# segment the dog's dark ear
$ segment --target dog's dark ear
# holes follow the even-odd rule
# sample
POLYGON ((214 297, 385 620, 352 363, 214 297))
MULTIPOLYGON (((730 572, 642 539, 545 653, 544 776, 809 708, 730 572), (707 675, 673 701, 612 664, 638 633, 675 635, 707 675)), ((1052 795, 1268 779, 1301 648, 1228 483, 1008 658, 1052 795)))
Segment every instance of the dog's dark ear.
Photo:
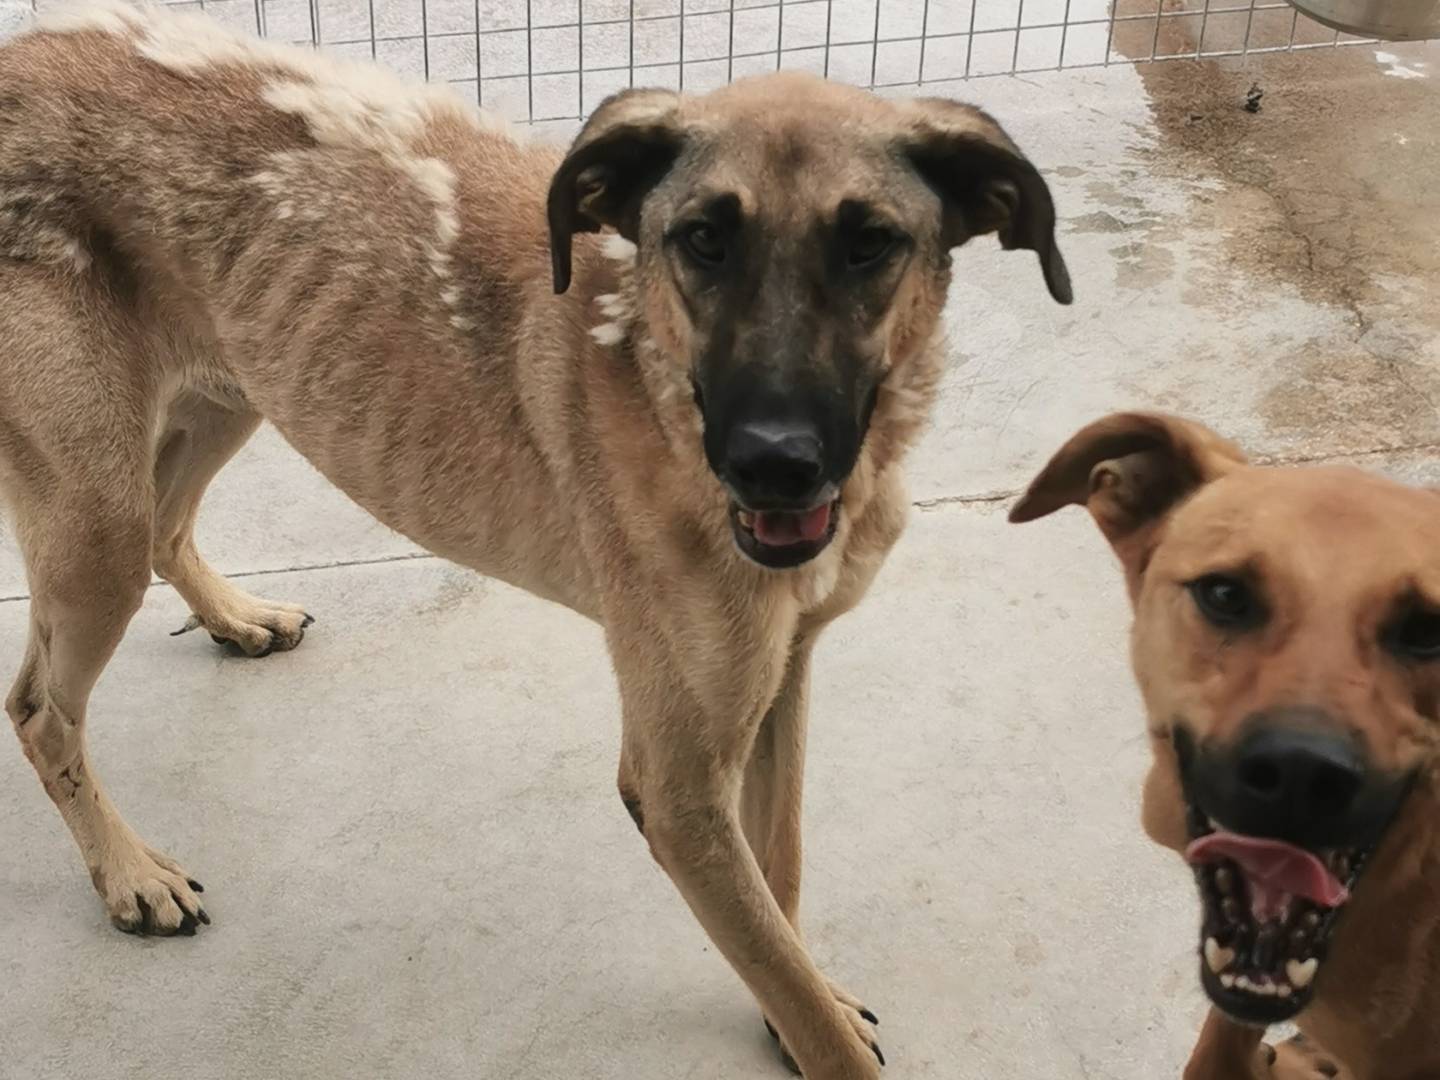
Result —
POLYGON ((1111 414, 1081 429, 1051 458, 1009 513, 1010 522, 1029 522, 1072 504, 1086 507, 1127 568, 1134 573, 1142 566, 1152 528, 1196 489, 1246 464, 1245 455, 1234 445, 1200 424, 1163 414, 1132 412, 1111 414))
POLYGON ((578 232, 594 232, 609 226, 631 241, 637 240, 640 208, 645 197, 675 161, 684 140, 678 117, 679 96, 670 90, 632 88, 613 95, 600 104, 582 129, 551 181, 547 206, 555 293, 564 293, 570 283, 572 236, 578 232))
POLYGON ((914 123, 905 137, 904 151, 920 174, 943 199, 942 239, 948 248, 959 246, 975 235, 997 232, 1004 249, 1029 249, 1038 253, 1044 278, 1052 297, 1062 304, 1072 303, 1073 295, 1068 269, 1055 241, 1056 210, 1048 187, 1034 165, 1025 157, 993 118, 977 108, 944 99, 919 99, 908 105, 914 123))

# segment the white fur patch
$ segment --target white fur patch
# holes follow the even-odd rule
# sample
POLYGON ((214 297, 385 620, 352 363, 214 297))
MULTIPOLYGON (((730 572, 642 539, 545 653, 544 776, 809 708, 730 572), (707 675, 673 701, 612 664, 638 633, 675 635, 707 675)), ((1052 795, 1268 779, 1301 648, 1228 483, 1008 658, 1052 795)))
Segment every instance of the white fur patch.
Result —
POLYGON ((602 241, 601 250, 606 257, 617 262, 628 263, 634 263, 638 249, 633 242, 617 234, 607 234, 602 241))
POLYGON ((443 112, 477 126, 515 135, 505 121, 481 110, 449 86, 404 79, 377 64, 338 58, 319 50, 272 42, 230 30, 202 13, 177 11, 162 5, 124 0, 67 0, 37 17, 36 30, 54 33, 96 31, 132 39, 141 55, 171 70, 188 74, 214 66, 241 65, 275 76, 279 85, 293 88, 280 93, 289 104, 276 106, 303 115, 313 126, 317 140, 326 142, 344 133, 405 138, 428 116, 443 112))
POLYGON ((589 331, 591 337, 603 346, 613 346, 619 344, 625 337, 624 331, 617 323, 605 323, 596 326, 589 331))
POLYGON ((92 261, 90 255, 78 240, 71 238, 63 244, 65 253, 73 267, 79 272, 83 272, 88 269, 92 261))

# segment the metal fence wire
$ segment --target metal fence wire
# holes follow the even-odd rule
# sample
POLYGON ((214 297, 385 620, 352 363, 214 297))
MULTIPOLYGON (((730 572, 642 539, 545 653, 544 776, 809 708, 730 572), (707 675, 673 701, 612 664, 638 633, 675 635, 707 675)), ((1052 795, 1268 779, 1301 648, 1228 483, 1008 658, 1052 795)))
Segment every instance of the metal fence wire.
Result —
MULTIPOLYGON (((181 0, 172 6, 203 10, 225 24, 267 37, 318 46, 341 55, 373 58, 403 73, 455 84, 482 105, 516 121, 536 123, 579 120, 614 90, 636 84, 705 91, 744 75, 779 69, 803 69, 875 89, 983 77, 1179 58, 1201 59, 1362 44, 1369 40, 1329 30, 1300 15, 1283 0, 181 0)), ((47 0, 30 0, 42 12, 47 0)))

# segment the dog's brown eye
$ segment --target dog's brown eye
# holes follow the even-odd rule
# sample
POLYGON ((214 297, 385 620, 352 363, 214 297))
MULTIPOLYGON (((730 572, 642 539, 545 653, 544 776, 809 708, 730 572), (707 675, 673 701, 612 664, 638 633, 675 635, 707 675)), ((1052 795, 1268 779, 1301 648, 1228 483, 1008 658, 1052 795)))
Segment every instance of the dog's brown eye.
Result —
POLYGON ((1227 575, 1212 574, 1204 576, 1189 584, 1189 588, 1197 607, 1205 618, 1215 626, 1226 629, 1244 629, 1258 624, 1263 618, 1264 612, 1259 600, 1248 584, 1241 580, 1227 575))
POLYGON ((1390 629, 1387 635, 1387 643, 1391 651, 1404 658, 1422 661, 1440 660, 1440 611, 1416 607, 1406 612, 1390 629))
POLYGON ((868 227, 860 230, 850 247, 848 255, 849 266, 856 269, 867 267, 877 263, 890 253, 896 242, 894 234, 887 229, 879 227, 868 227))
POLYGON ((724 242, 719 233, 712 225, 701 223, 690 227, 683 235, 684 246, 693 259, 702 265, 710 267, 717 266, 724 262, 726 253, 724 242))

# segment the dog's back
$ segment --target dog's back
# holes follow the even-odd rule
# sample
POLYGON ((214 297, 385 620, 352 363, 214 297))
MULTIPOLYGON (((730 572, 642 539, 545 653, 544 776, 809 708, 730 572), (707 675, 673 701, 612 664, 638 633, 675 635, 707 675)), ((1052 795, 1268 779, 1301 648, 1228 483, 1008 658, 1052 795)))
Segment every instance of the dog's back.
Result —
MULTIPOLYGON (((166 395, 187 387, 266 416, 324 473, 382 520, 433 548, 454 555, 493 548, 485 514, 427 497, 437 483, 484 500, 495 482, 540 492, 547 482, 533 448, 498 428, 521 410, 514 360, 524 313, 550 290, 543 202, 555 151, 523 143, 447 89, 403 82, 375 67, 334 61, 311 51, 230 35, 203 18, 115 4, 77 8, 0 47, 0 365, 27 375, 0 394, 0 417, 19 423, 97 349, 80 341, 70 350, 38 343, 73 314, 77 336, 108 335, 129 374, 114 377, 164 424, 166 395), (437 431, 464 431, 490 454, 459 453, 437 431), (482 480, 471 475, 478 460, 494 471, 482 480)), ((507 547, 481 569, 507 576, 507 547)))

